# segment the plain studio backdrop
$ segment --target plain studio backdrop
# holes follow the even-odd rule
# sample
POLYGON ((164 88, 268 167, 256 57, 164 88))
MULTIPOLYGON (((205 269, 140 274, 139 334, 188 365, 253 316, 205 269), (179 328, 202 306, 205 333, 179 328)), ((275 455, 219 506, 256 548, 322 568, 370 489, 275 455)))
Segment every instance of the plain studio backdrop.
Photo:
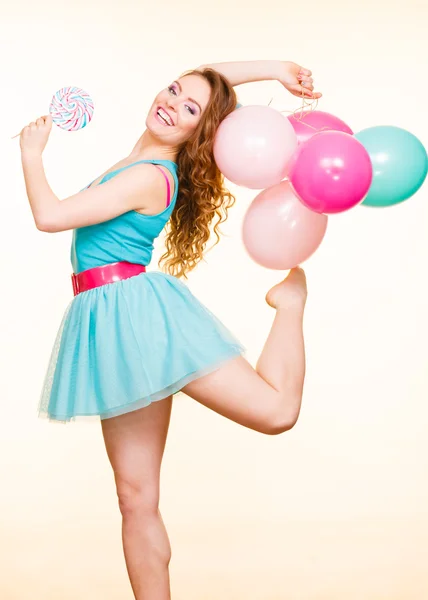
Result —
MULTIPOLYGON (((355 130, 386 123, 406 128, 427 144, 426 95, 426 28, 428 5, 419 0, 342 2, 335 0, 286 3, 270 0, 261 3, 183 0, 152 3, 134 0, 62 2, 20 0, 2 5, 0 19, 1 61, 1 273, 0 570, 1 600, 131 600, 121 548, 120 519, 113 480, 97 422, 56 425, 37 418, 38 399, 50 351, 64 310, 71 299, 69 252, 70 232, 53 235, 37 232, 25 196, 18 141, 9 139, 26 124, 47 111, 53 93, 64 85, 86 88, 96 101, 93 123, 74 134, 54 128, 44 157, 48 180, 60 199, 76 192, 129 152, 143 130, 146 113, 156 92, 185 70, 206 62, 261 59, 290 59, 313 69, 317 89, 325 93, 318 107, 341 117, 355 130)), ((310 292, 305 323, 308 366, 302 413, 295 430, 278 438, 265 437, 228 422, 182 395, 176 397, 163 468, 161 507, 173 544, 172 580, 174 600, 422 600, 428 598, 426 548, 428 541, 427 425, 428 359, 427 333, 428 189, 427 183, 410 201, 389 209, 358 208, 330 219, 327 235, 317 254, 305 265, 310 292)), ((188 280, 192 291, 235 332, 248 349, 248 358, 255 364, 274 314, 264 303, 264 294, 283 274, 258 267, 249 259, 241 242, 241 222, 255 192, 231 186, 238 199, 224 228, 225 237, 188 280)), ((281 110, 295 110, 300 103, 273 81, 238 87, 241 103, 269 104, 281 110)), ((151 267, 155 268, 162 249, 160 241, 151 267)))

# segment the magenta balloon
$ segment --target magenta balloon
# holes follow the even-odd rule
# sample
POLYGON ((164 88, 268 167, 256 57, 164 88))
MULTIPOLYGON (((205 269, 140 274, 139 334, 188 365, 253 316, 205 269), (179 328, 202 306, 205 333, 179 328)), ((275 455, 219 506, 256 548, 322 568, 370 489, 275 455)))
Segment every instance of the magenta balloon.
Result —
POLYGON ((288 181, 284 181, 279 184, 265 190, 256 196, 246 213, 243 224, 243 243, 250 257, 259 264, 269 269, 284 270, 293 268, 307 260, 317 250, 323 239, 327 228, 328 216, 308 210, 296 197, 288 181))
POLYGON ((294 115, 291 115, 287 117, 296 133, 299 144, 303 143, 309 139, 314 135, 323 131, 340 131, 352 135, 353 132, 349 126, 343 121, 337 117, 329 113, 321 111, 302 111, 294 115))
POLYGON ((350 135, 342 132, 326 132, 316 134, 298 148, 289 166, 289 179, 296 194, 307 208, 319 213, 333 214, 346 211, 361 203, 367 195, 372 182, 373 172, 370 156, 364 147, 357 139, 350 135))
POLYGON ((284 179, 287 173, 287 166, 297 146, 297 138, 293 128, 288 120, 279 112, 267 106, 247 106, 235 111, 223 120, 218 129, 214 145, 214 154, 217 165, 226 178, 238 185, 252 189, 263 189, 278 183, 284 179))

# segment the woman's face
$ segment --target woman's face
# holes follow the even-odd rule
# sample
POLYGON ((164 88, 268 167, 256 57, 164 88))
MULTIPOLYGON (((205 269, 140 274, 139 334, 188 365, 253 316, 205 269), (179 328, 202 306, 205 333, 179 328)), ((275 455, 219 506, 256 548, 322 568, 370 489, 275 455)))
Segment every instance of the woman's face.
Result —
POLYGON ((209 101, 211 91, 209 83, 202 77, 197 75, 188 75, 177 80, 157 95, 146 119, 146 127, 161 143, 176 147, 188 139, 197 127, 209 101))

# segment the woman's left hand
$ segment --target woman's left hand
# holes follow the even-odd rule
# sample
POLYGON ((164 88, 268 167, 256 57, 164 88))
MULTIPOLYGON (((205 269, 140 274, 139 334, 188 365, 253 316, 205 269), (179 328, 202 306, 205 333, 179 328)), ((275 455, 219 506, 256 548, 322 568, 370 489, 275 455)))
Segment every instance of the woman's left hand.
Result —
POLYGON ((291 93, 296 96, 301 97, 302 96, 313 99, 318 99, 323 95, 318 92, 314 92, 312 73, 309 69, 304 68, 297 64, 292 62, 285 61, 281 65, 281 69, 279 79, 280 83, 291 93))
POLYGON ((52 119, 50 115, 44 116, 31 123, 22 130, 20 136, 20 145, 22 153, 29 153, 42 154, 47 144, 52 127, 52 119))

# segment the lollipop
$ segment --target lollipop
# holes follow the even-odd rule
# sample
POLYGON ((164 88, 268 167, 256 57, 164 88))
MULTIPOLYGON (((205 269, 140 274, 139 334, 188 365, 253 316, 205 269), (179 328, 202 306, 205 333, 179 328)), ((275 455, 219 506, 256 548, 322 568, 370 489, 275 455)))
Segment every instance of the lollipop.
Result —
POLYGON ((77 87, 65 87, 56 92, 52 99, 49 109, 49 111, 55 124, 62 129, 69 131, 76 131, 85 127, 92 119, 94 108, 94 104, 92 99, 86 91, 77 87))

